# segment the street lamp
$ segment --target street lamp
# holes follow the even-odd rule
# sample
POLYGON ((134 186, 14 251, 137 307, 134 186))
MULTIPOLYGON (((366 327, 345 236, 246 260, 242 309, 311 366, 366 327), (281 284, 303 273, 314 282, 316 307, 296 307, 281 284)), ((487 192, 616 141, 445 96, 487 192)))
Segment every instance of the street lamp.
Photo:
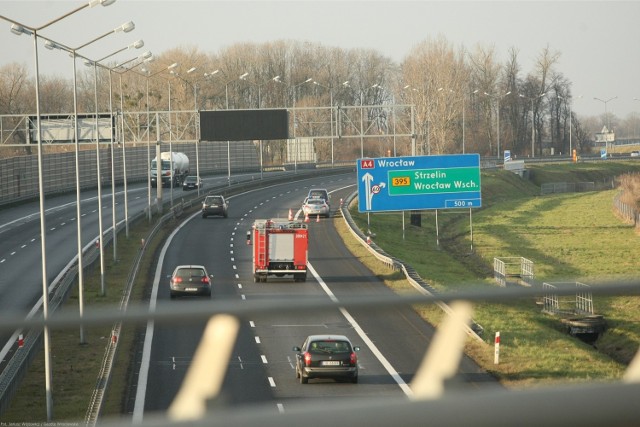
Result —
MULTIPOLYGON (((125 235, 128 239, 129 235, 128 208, 128 192, 127 179, 126 156, 124 132, 124 107, 123 100, 122 77, 123 74, 140 65, 147 61, 154 60, 151 52, 147 51, 141 55, 124 62, 116 65, 114 69, 119 75, 120 97, 121 125, 122 150, 123 168, 123 187, 125 203, 124 204, 125 235), (143 61, 128 69, 124 69, 124 71, 116 71, 120 68, 123 68, 123 66, 135 60, 141 60, 143 61)), ((111 69, 110 71, 110 79, 111 77, 111 69)), ((113 161, 113 154, 112 156, 112 163, 113 161)))
MULTIPOLYGON (((196 145, 196 173, 197 193, 198 197, 200 195, 201 185, 200 185, 199 160, 199 130, 198 126, 199 122, 197 100, 197 85, 198 79, 192 83, 194 91, 194 127, 195 125, 194 133, 194 137, 196 145)), ((197 67, 193 66, 185 73, 190 74, 198 69, 197 67)))
MULTIPOLYGON (((165 71, 170 70, 178 66, 178 63, 172 63, 172 64, 153 73, 148 69, 144 68, 141 70, 146 78, 147 128, 147 147, 148 179, 148 219, 150 222, 152 218, 151 209, 151 172, 150 127, 150 113, 149 90, 149 79, 165 71)), ((157 137, 156 168, 160 165, 160 170, 156 169, 157 199, 158 210, 161 215, 163 206, 162 197, 161 165, 160 152, 160 144, 158 116, 156 112, 156 128, 158 136, 157 137)))
POLYGON ((334 129, 333 125, 334 121, 333 112, 333 86, 326 86, 314 80, 313 84, 324 88, 329 90, 330 96, 330 122, 331 144, 331 160, 332 168, 334 165, 334 129))
MULTIPOLYGON (((572 158, 573 156, 572 143, 572 109, 571 104, 572 103, 568 102, 569 112, 569 154, 572 158)), ((567 98, 557 94, 557 98, 562 100, 567 103, 568 99, 567 98)))
POLYGON ((535 156, 535 122, 534 105, 534 101, 546 95, 546 92, 533 97, 528 97, 519 93, 519 97, 525 99, 530 100, 531 104, 532 120, 531 127, 532 125, 531 146, 531 157, 534 158, 535 156))
POLYGON ((605 100, 603 100, 599 98, 595 97, 593 99, 601 102, 604 103, 605 113, 605 118, 607 121, 607 127, 608 133, 611 132, 610 121, 609 116, 607 110, 607 103, 618 98, 618 96, 616 96, 605 100))
MULTIPOLYGON (((73 60, 73 88, 74 110, 74 132, 75 154, 76 184, 76 201, 77 231, 77 244, 79 295, 79 314, 82 319, 84 310, 83 253, 82 249, 81 204, 81 195, 80 176, 79 153, 78 126, 77 99, 77 84, 76 61, 78 48, 71 48, 55 42, 47 38, 44 45, 47 49, 54 50, 52 49, 62 50, 70 53, 73 60)), ((85 344, 83 324, 81 322, 80 329, 80 344, 85 344)), ((100 36, 87 43, 84 44, 80 47, 84 47, 104 37, 100 36)), ((109 32, 105 34, 110 34, 113 32, 109 32)))
MULTIPOLYGON (((465 154, 465 102, 467 95, 468 94, 463 94, 462 99, 462 154, 465 154)), ((477 89, 472 92, 468 95, 473 95, 477 93, 479 90, 477 89)), ((457 92, 449 88, 449 92, 454 94, 457 92)), ((438 91, 442 91, 444 89, 439 87, 438 91)), ((405 89, 410 86, 406 85, 405 89)))
MULTIPOLYGON (((412 155, 415 155, 417 150, 416 149, 417 135, 415 131, 415 124, 414 120, 415 112, 415 104, 416 104, 413 100, 415 93, 420 94, 424 98, 422 104, 426 104, 426 91, 420 90, 416 88, 411 87, 411 85, 405 85, 402 90, 406 90, 410 89, 413 93, 411 95, 412 106, 411 121, 412 149, 412 155)), ((431 153, 430 140, 430 136, 429 117, 428 112, 425 105, 425 119, 424 121, 426 145, 427 145, 428 155, 432 154, 431 153)), ((424 154, 424 144, 421 144, 420 146, 422 154, 424 154)))
MULTIPOLYGON (((114 135, 111 131, 110 149, 111 155, 111 168, 112 212, 112 235, 113 257, 114 262, 117 261, 117 226, 116 215, 115 192, 115 171, 114 148, 114 135)), ((144 40, 137 40, 137 41, 106 56, 94 62, 95 67, 96 65, 108 70, 109 74, 109 107, 111 116, 113 116, 113 100, 112 77, 112 73, 113 69, 102 64, 101 62, 126 50, 134 48, 139 49, 144 46, 144 40)), ((96 115, 96 132, 98 132, 98 121, 96 115)), ((126 196, 126 171, 125 173, 125 198, 126 196)), ((151 56, 149 51, 146 55, 151 56)), ((134 58, 130 61, 137 59, 138 58, 134 58)), ((126 211, 125 213, 125 221, 126 219, 126 211)), ((123 151, 124 149, 124 142, 123 144, 123 151)))
POLYGON ((617 96, 604 100, 600 99, 601 98, 594 97, 594 100, 597 100, 603 103, 604 103, 605 111, 605 119, 607 122, 607 132, 605 141, 605 145, 608 149, 609 137, 609 136, 612 132, 610 122, 610 118, 607 111, 607 103, 611 101, 618 98, 618 96, 617 96))
MULTIPOLYGON (((194 134, 194 138, 196 142, 196 168, 197 192, 200 196, 200 185, 199 162, 199 142, 198 121, 199 123, 197 100, 197 82, 207 78, 207 72, 202 79, 195 80, 191 82, 185 79, 177 73, 173 71, 170 72, 185 83, 189 84, 193 87, 194 93, 194 127, 195 129, 194 134)), ((194 66, 187 70, 185 74, 190 74, 196 71, 197 67, 194 66)))
MULTIPOLYGON (((289 85, 280 78, 280 76, 276 76, 273 80, 279 83, 283 84, 288 88, 292 89, 293 105, 292 103, 293 117, 293 137, 295 146, 294 163, 294 173, 297 173, 298 147, 296 136, 296 106, 295 108, 296 100, 296 91, 297 87, 301 86, 314 80, 310 77, 302 82, 293 85, 289 85)), ((285 104, 286 102, 286 96, 285 98, 285 104)))
MULTIPOLYGON (((361 89, 359 90, 360 98, 360 138, 361 158, 365 157, 364 156, 364 112, 363 95, 364 91, 361 89)), ((343 82, 343 86, 347 87, 351 87, 348 82, 343 82)), ((375 84, 370 87, 375 89, 379 84, 375 84)))
MULTIPOLYGON (((169 135, 169 149, 170 185, 170 206, 173 211, 173 194, 174 180, 175 178, 174 173, 173 162, 172 139, 172 131, 171 108, 171 81, 172 80, 168 79, 168 113, 169 135)), ((173 69, 175 69, 180 64, 174 63, 168 67, 170 74, 174 73, 173 69)), ((156 161, 162 163, 160 156, 159 155, 156 161)), ((161 185, 158 185, 158 189, 162 187, 161 185)), ((159 170, 157 171, 161 171, 161 165, 159 170)))
MULTIPOLYGON (((462 121, 463 119, 462 126, 462 153, 465 154, 465 106, 465 102, 466 96, 463 96, 462 101, 462 121)), ((470 93, 472 94, 469 95, 473 95, 475 94, 480 90, 478 89, 477 89, 470 93)))
MULTIPOLYGON (((100 255, 101 275, 101 295, 106 296, 105 276, 104 253, 102 209, 102 184, 101 173, 100 150, 99 117, 98 95, 97 84, 97 67, 99 66, 106 68, 98 63, 131 47, 141 47, 142 41, 140 40, 131 45, 116 51, 96 61, 93 61, 85 58, 85 66, 93 66, 94 70, 95 113, 96 152, 97 175, 98 187, 98 210, 99 234, 98 243, 100 255)), ((111 139, 111 147, 113 147, 113 133, 111 139)), ((114 178, 112 173, 112 189, 114 178)), ((111 93, 110 95, 110 106, 111 104, 111 93)), ((114 247, 116 242, 113 240, 114 247)), ((115 196, 113 193, 112 198, 115 196)))
MULTIPOLYGON (((46 225, 44 201, 43 168, 41 130, 40 109, 39 76, 38 45, 37 45, 38 31, 47 27, 87 7, 93 7, 99 4, 106 6, 111 4, 116 0, 93 0, 39 27, 29 27, 18 22, 0 15, 1 19, 12 23, 11 32, 17 35, 25 34, 33 36, 34 49, 36 112, 36 137, 38 148, 38 174, 40 221, 41 245, 43 317, 46 322, 49 317, 48 308, 48 287, 46 253, 46 225)), ((43 334, 45 362, 45 393, 47 416, 47 421, 51 421, 53 417, 52 380, 51 368, 50 341, 49 329, 46 323, 43 329, 43 334)), ((76 119, 76 131, 77 129, 77 117, 76 119)))
POLYGON ((486 92, 483 93, 487 96, 497 101, 497 153, 498 159, 500 156, 500 103, 501 99, 507 96, 512 92, 510 91, 509 91, 502 95, 492 95, 486 92))
MULTIPOLYGON (((261 87, 272 81, 275 81, 276 78, 279 78, 279 76, 270 79, 260 84, 251 81, 246 78, 249 73, 247 72, 242 75, 238 78, 258 88, 257 108, 261 110, 261 87)), ((263 171, 264 167, 263 158, 263 141, 261 138, 259 141, 260 165, 260 173, 261 179, 263 176, 263 171)))
MULTIPOLYGON (((228 85, 233 82, 237 80, 238 78, 242 79, 242 76, 245 76, 249 73, 243 73, 243 74, 235 78, 229 80, 224 83, 225 89, 225 106, 227 111, 229 108, 228 85)), ((227 140, 227 158, 228 180, 228 185, 231 186, 231 171, 230 148, 230 142, 231 141, 227 140)), ((224 70, 222 73, 225 75, 224 70)))
MULTIPOLYGON (((251 81, 246 78, 247 77, 249 73, 247 72, 240 76, 239 78, 244 81, 254 86, 258 89, 258 97, 257 108, 261 110, 261 87, 272 81, 274 81, 275 77, 268 80, 266 82, 259 84, 251 81)), ((279 76, 275 76, 278 78, 279 78, 279 76)))

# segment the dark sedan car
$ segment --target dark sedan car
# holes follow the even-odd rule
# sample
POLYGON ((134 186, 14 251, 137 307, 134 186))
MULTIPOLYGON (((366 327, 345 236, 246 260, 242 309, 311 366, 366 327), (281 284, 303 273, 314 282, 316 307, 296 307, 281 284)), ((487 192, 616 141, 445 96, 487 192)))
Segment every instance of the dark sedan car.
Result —
POLYGON ((228 218, 228 203, 225 198, 221 195, 209 195, 204 199, 202 207, 202 218, 206 218, 211 215, 219 215, 228 218))
POLYGON ((184 181, 183 184, 183 189, 184 191, 188 190, 192 190, 200 188, 202 188, 203 185, 202 180, 195 176, 187 176, 184 181))
POLYGON ((339 380, 347 380, 353 383, 358 383, 358 364, 356 351, 359 351, 359 347, 353 346, 348 338, 343 335, 312 335, 307 337, 301 347, 293 347, 293 351, 296 351, 296 365, 295 370, 296 376, 302 384, 307 384, 309 379, 318 378, 327 378, 339 380))
POLYGON ((180 265, 175 268, 170 280, 170 296, 172 299, 181 295, 198 295, 211 296, 212 288, 212 280, 213 276, 210 276, 204 266, 200 265, 180 265))

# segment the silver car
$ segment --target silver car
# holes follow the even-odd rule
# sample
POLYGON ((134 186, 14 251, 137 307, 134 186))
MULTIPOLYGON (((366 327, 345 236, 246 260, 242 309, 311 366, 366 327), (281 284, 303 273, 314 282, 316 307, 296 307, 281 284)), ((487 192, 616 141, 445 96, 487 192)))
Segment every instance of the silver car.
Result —
POLYGON ((302 206, 303 214, 310 216, 319 216, 330 217, 330 208, 328 204, 325 199, 319 198, 307 198, 302 206))

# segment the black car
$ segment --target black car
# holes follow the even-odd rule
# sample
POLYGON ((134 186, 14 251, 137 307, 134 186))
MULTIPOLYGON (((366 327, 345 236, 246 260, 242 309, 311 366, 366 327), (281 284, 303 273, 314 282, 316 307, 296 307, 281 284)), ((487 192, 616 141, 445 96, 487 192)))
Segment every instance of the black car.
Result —
POLYGON ((204 266, 200 265, 180 265, 175 268, 170 280, 170 296, 172 299, 180 295, 198 295, 211 296, 212 288, 212 280, 213 276, 209 275, 204 266))
POLYGON ((184 181, 182 186, 183 190, 184 191, 188 190, 192 190, 200 188, 202 188, 203 185, 202 180, 195 176, 187 176, 184 181))
POLYGON ((307 384, 309 379, 318 378, 327 378, 339 380, 347 380, 353 383, 358 383, 358 362, 356 352, 359 351, 359 347, 353 346, 348 338, 343 335, 312 335, 307 337, 301 347, 293 347, 293 351, 297 352, 296 359, 295 374, 302 384, 307 384))
POLYGON ((202 206, 202 218, 206 218, 211 215, 219 215, 228 218, 228 203, 225 198, 221 195, 208 195, 204 200, 202 206))

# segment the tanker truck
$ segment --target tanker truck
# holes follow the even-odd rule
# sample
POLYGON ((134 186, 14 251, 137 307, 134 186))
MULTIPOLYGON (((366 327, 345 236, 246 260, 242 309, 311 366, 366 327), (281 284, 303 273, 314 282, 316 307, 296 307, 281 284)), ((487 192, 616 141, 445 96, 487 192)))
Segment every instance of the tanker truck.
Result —
MULTIPOLYGON (((161 162, 161 170, 160 177, 162 186, 169 186, 173 183, 173 187, 180 186, 189 173, 189 159, 184 153, 176 152, 163 152, 160 154, 161 162), (173 172, 172 174, 171 167, 173 165, 173 172)), ((158 179, 157 156, 151 162, 150 178, 152 187, 157 187, 158 183, 158 179)))

